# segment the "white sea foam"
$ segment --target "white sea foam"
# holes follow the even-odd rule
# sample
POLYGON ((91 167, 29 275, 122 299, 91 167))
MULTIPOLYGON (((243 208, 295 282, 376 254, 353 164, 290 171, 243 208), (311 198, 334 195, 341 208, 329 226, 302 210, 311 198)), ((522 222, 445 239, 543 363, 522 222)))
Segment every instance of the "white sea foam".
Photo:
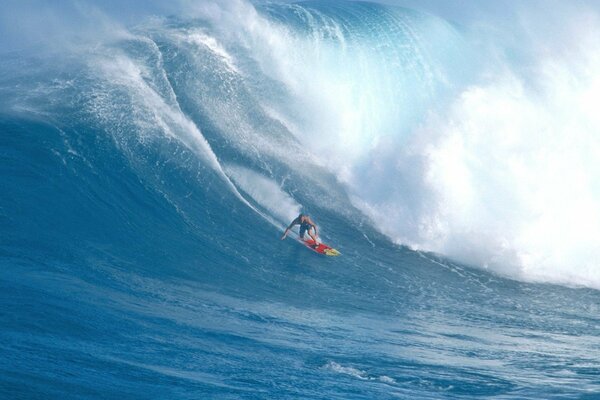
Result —
MULTIPOLYGON (((406 80, 392 78, 422 67, 426 70, 417 87, 427 89, 448 82, 437 59, 427 58, 421 46, 437 34, 448 37, 427 48, 429 52, 456 45, 456 34, 442 22, 428 21, 429 36, 417 35, 412 26, 406 39, 414 49, 416 60, 401 58, 388 65, 358 42, 349 47, 347 41, 318 35, 318 29, 305 39, 254 14, 252 22, 244 22, 245 44, 251 49, 265 72, 286 85, 297 101, 295 114, 265 100, 268 106, 304 134, 297 137, 322 158, 347 186, 355 204, 371 216, 376 226, 394 240, 421 249, 438 252, 470 264, 521 279, 600 288, 600 179, 598 163, 600 152, 600 118, 595 106, 600 102, 600 70, 599 21, 596 13, 560 13, 560 34, 551 33, 560 42, 547 42, 548 25, 538 26, 534 23, 532 15, 524 14, 518 52, 512 39, 504 43, 498 32, 478 31, 473 40, 466 33, 464 41, 485 48, 493 66, 477 60, 482 78, 461 89, 447 107, 426 109, 406 80), (524 54, 520 59, 504 56, 511 51, 524 54), (412 69, 403 70, 402 63, 412 63, 412 69), (417 125, 409 122, 416 117, 422 121, 417 125)), ((465 58, 475 54, 464 51, 465 58)))
MULTIPOLYGON (((278 226, 275 222, 251 205, 239 192, 236 187, 225 173, 216 155, 194 122, 184 114, 175 100, 174 95, 168 96, 161 96, 149 82, 149 74, 145 67, 123 54, 114 55, 109 59, 100 58, 93 61, 93 67, 106 76, 106 84, 117 87, 126 87, 133 107, 133 115, 128 115, 139 127, 138 134, 143 141, 146 135, 151 136, 156 132, 180 142, 206 161, 209 166, 217 173, 231 190, 241 201, 274 225, 278 226), (170 104, 165 98, 172 100, 170 104)), ((113 107, 102 100, 103 96, 99 92, 94 111, 98 118, 102 119, 104 114, 103 107, 113 107)), ((109 112, 111 119, 116 113, 112 108, 109 112)), ((116 128, 113 133, 123 135, 116 128)), ((169 85, 169 94, 173 93, 169 85)))
POLYGON ((324 367, 325 368, 338 373, 351 376, 362 380, 379 381, 383 383, 390 384, 394 384, 397 382, 392 378, 386 375, 376 376, 371 376, 364 371, 350 366, 344 366, 337 363, 333 361, 329 361, 324 367))
POLYGON ((360 379, 367 380, 368 378, 365 372, 356 368, 347 366, 343 366, 333 361, 329 361, 325 366, 325 368, 329 369, 335 372, 352 376, 360 379))
POLYGON ((132 116, 134 121, 140 126, 139 135, 150 134, 158 127, 160 132, 171 138, 179 140, 206 160, 211 167, 222 173, 221 167, 217 158, 198 128, 190 119, 186 117, 176 104, 168 104, 163 96, 154 89, 147 81, 149 73, 145 67, 123 54, 119 54, 108 59, 100 59, 94 60, 94 67, 99 69, 107 77, 107 81, 112 85, 125 87, 138 114, 132 116))
POLYGON ((239 72, 237 68, 233 57, 223 46, 217 39, 207 34, 200 30, 194 30, 183 33, 179 33, 175 35, 178 39, 191 43, 197 46, 205 47, 206 48, 222 60, 228 69, 233 72, 237 73, 239 72))
POLYGON ((441 253, 470 264, 485 267, 522 279, 600 288, 600 167, 597 161, 600 154, 600 118, 593 105, 600 103, 600 47, 594 38, 599 37, 598 19, 589 15, 578 19, 571 32, 572 45, 567 53, 547 50, 530 67, 536 71, 523 77, 508 61, 502 70, 489 76, 486 83, 472 86, 463 91, 445 113, 430 116, 410 142, 393 160, 385 148, 371 156, 395 161, 383 174, 390 179, 397 173, 399 185, 390 197, 376 193, 358 197, 358 201, 373 218, 381 229, 398 241, 441 253), (401 191, 417 193, 418 202, 411 199, 401 191))
POLYGON ((302 206, 298 203, 289 195, 273 180, 252 170, 236 165, 228 165, 224 168, 229 177, 230 176, 234 183, 253 199, 259 205, 265 209, 281 223, 286 225, 300 213, 302 206))

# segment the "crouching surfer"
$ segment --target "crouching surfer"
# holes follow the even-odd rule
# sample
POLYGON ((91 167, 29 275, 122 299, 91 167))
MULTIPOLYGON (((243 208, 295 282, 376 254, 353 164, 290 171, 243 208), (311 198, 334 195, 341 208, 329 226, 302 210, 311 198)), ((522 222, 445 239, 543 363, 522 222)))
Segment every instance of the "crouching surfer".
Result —
POLYGON ((306 233, 315 241, 315 247, 318 243, 317 227, 308 215, 304 214, 300 214, 297 218, 294 219, 286 229, 281 239, 281 241, 285 239, 289 231, 292 227, 296 225, 300 225, 299 236, 303 240, 306 233))

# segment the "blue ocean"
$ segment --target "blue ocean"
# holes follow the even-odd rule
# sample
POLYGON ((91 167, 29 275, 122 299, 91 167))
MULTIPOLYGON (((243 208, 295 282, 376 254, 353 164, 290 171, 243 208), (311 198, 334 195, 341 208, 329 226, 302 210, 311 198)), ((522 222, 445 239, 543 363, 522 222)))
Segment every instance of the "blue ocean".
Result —
POLYGON ((498 14, 492 3, 389 1, 385 3, 344 1, 264 2, 231 1, 111 2, 7 2, 0 7, 0 262, 0 399, 600 399, 600 120, 600 11, 584 1, 519 4, 498 14), (342 253, 329 258, 306 249, 295 233, 280 241, 284 228, 302 211, 316 222, 320 239, 342 253))

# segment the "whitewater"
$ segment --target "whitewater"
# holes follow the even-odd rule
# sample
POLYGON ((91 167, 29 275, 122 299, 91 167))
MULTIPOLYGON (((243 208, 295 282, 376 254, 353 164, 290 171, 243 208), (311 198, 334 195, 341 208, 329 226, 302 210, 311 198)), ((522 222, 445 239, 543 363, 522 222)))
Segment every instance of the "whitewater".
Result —
POLYGON ((600 8, 592 2, 462 2, 451 7, 441 1, 188 1, 139 3, 134 1, 9 2, 0 7, 0 399, 149 399, 475 399, 600 399, 600 136, 600 8), (283 230, 302 211, 316 220, 322 240, 341 251, 341 257, 324 257, 306 249, 292 237, 280 241, 283 230))

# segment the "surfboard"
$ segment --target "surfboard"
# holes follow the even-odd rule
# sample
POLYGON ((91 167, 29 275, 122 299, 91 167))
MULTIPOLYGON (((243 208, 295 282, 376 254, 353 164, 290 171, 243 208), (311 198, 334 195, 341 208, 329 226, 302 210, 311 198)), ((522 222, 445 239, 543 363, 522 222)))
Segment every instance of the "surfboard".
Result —
POLYGON ((316 245, 314 240, 310 239, 303 241, 303 244, 308 248, 320 254, 326 255, 329 256, 338 256, 341 254, 338 250, 334 249, 329 246, 322 243, 317 244, 316 245))

